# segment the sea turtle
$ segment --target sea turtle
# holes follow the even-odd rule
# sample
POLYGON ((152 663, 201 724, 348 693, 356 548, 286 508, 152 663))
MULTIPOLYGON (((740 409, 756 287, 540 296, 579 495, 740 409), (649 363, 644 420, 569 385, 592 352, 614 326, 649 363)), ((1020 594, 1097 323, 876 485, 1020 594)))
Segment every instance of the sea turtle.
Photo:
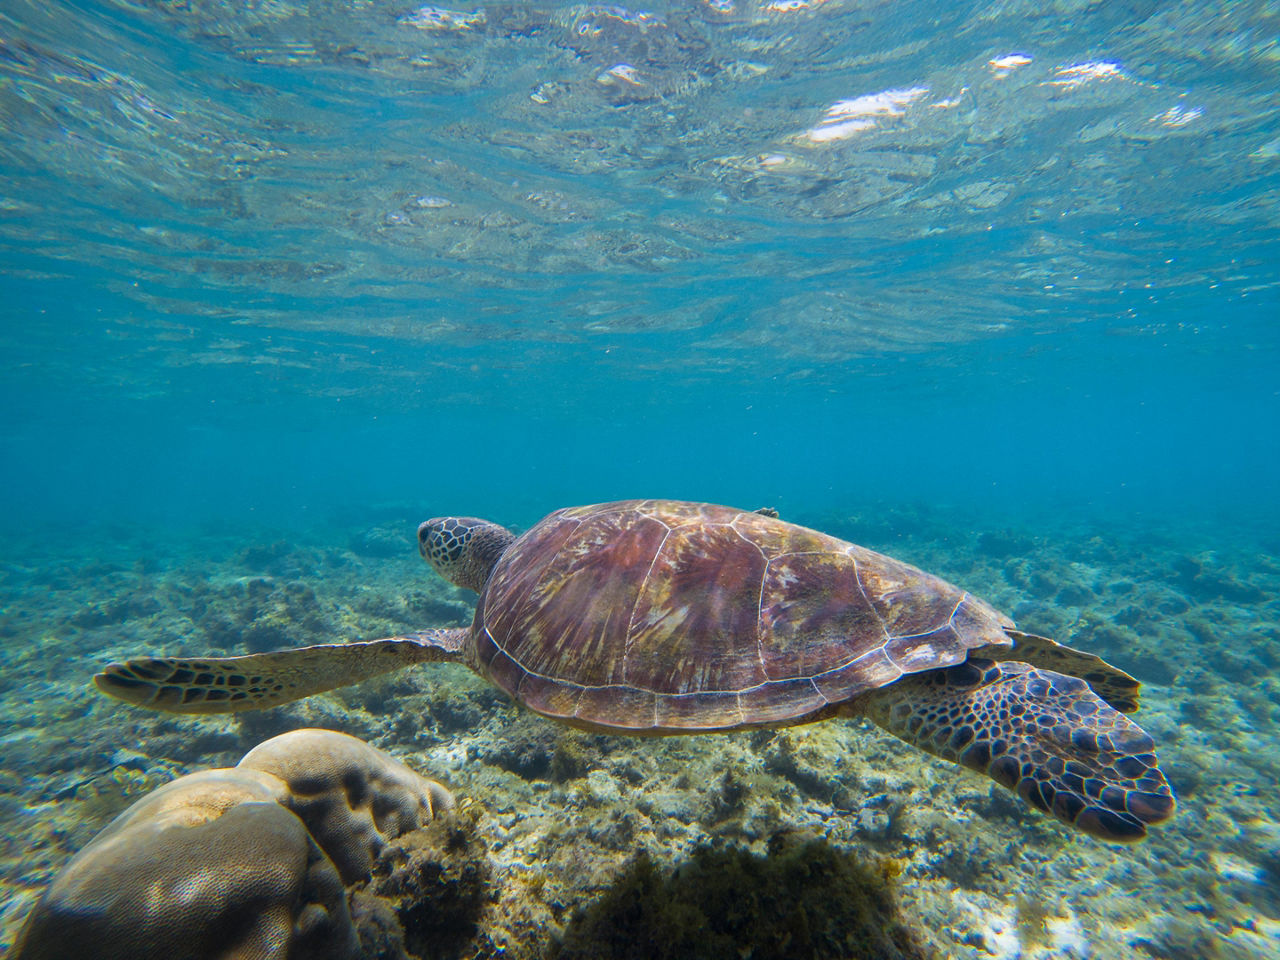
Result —
POLYGON ((699 503, 646 499, 556 510, 520 537, 495 524, 467 516, 425 521, 418 530, 420 553, 446 580, 479 593, 473 624, 377 640, 214 659, 143 658, 110 665, 94 678, 99 690, 137 705, 178 713, 207 714, 269 707, 424 661, 461 661, 536 713, 591 731, 644 735, 686 734, 796 725, 839 716, 863 716, 917 747, 990 776, 1036 807, 1085 832, 1110 841, 1135 841, 1174 812, 1174 796, 1158 765, 1152 738, 1122 714, 1138 709, 1138 681, 1095 656, 1016 630, 1011 620, 971 594, 903 562, 770 515, 699 503))

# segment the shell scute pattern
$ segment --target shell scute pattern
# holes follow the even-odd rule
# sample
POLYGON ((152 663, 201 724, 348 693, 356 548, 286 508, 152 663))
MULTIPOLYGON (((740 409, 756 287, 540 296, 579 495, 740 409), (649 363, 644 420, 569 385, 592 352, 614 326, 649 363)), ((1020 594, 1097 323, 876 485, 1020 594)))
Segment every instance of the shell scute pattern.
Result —
POLYGON ((872 638, 883 635, 883 624, 865 598, 858 582, 854 561, 846 552, 791 552, 772 559, 765 574, 760 613, 761 644, 772 652, 768 660, 769 679, 817 675, 831 668, 834 658, 849 662, 867 651, 858 638, 872 638))
POLYGON ((701 504, 634 501, 558 511, 527 532, 503 555, 488 582, 477 615, 476 660, 492 681, 539 712, 588 725, 681 729, 784 723, 811 717, 867 689, 883 686, 910 672, 957 664, 971 647, 1008 642, 999 615, 967 594, 910 566, 828 536, 761 515, 701 504))
POLYGON ((666 699, 651 691, 623 685, 583 687, 573 717, 583 721, 603 719, 613 725, 625 727, 648 728, 653 726, 657 715, 659 701, 666 699))
POLYGON ((623 659, 622 681, 645 689, 680 694, 701 691, 742 691, 768 680, 758 629, 760 595, 766 560, 760 549, 726 524, 685 523, 673 529, 658 549, 631 615, 623 659))
POLYGON ((655 725, 662 729, 683 729, 739 727, 759 722, 754 713, 748 715, 741 694, 734 692, 700 692, 695 693, 658 696, 655 710, 655 725))
POLYGON ((516 695, 520 701, 545 714, 563 717, 576 717, 581 711, 583 698, 592 691, 609 688, 591 688, 569 684, 526 671, 515 675, 516 695))
POLYGON ((563 511, 553 514, 522 538, 502 557, 486 588, 483 609, 477 613, 490 636, 525 669, 536 674, 594 685, 621 683, 624 663, 619 648, 657 548, 669 530, 662 523, 641 518, 634 523, 618 522, 623 518, 612 516, 578 519, 563 511))

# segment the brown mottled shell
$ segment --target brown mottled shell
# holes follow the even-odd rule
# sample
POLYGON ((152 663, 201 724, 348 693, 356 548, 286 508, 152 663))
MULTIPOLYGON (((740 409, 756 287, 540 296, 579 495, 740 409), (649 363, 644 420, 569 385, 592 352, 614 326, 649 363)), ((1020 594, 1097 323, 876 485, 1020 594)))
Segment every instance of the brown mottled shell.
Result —
POLYGON ((648 499, 566 509, 551 514, 517 540, 498 561, 479 600, 473 632, 475 666, 496 685, 537 712, 589 729, 661 734, 797 724, 827 716, 861 692, 889 684, 905 674, 957 664, 976 646, 1012 643, 1004 631, 1012 622, 969 594, 910 565, 838 539, 761 514, 703 504, 648 499))

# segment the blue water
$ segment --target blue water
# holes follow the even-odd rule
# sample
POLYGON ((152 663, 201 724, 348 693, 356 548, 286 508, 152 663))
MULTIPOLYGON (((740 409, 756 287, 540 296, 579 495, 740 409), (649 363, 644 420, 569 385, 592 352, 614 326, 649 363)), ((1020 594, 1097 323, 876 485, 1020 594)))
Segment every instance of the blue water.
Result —
POLYGON ((420 29, 409 3, 265 5, 10 2, 3 11, 3 415, 7 524, 93 516, 215 519, 258 511, 288 524, 303 510, 386 498, 529 520, 561 503, 655 494, 813 506, 890 499, 960 502, 1000 511, 1152 512, 1275 519, 1280 483, 1275 186, 1279 169, 1271 15, 1264 4, 1092 7, 1045 13, 1035 4, 816 4, 810 9, 684 4, 646 10, 564 5, 487 7, 467 29, 420 29))
MULTIPOLYGON (((558 506, 634 497, 667 497, 779 508, 785 518, 903 516, 931 509, 971 540, 984 528, 1115 538, 1139 582, 1143 531, 1163 530, 1168 555, 1152 561, 1151 583, 1170 578, 1171 558, 1220 548, 1236 581, 1274 572, 1280 533, 1280 21, 1271 2, 1108 3, 717 0, 622 6, 550 3, 418 8, 412 0, 235 3, 216 0, 6 0, 0 6, 0 524, 6 543, 45 543, 85 561, 116 531, 167 531, 154 552, 177 567, 184 531, 224 529, 252 540, 382 522, 471 513, 522 528, 558 506)), ((1246 608, 1199 661, 1215 669, 1220 648, 1272 644, 1280 617, 1270 596, 1246 608)), ((1263 755, 1276 755, 1276 727, 1258 721, 1263 755)))
MULTIPOLYGON (((9 524, 91 517, 166 521, 245 518, 255 511, 284 526, 306 522, 306 511, 391 500, 418 502, 426 512, 463 511, 529 522, 553 506, 655 493, 725 502, 812 508, 855 507, 868 502, 928 502, 977 507, 997 521, 1057 510, 1099 519, 1126 516, 1247 519, 1251 524, 1275 524, 1280 500, 1280 421, 1271 349, 1228 355, 1225 348, 1143 342, 1082 330, 949 347, 947 351, 852 362, 822 387, 724 376, 705 382, 683 382, 688 372, 677 367, 638 381, 615 380, 586 360, 498 374, 494 347, 477 346, 484 370, 428 378, 443 391, 465 382, 468 400, 434 402, 414 363, 430 363, 428 350, 364 341, 361 345, 390 355, 369 378, 399 377, 407 395, 381 384, 340 397, 320 396, 322 371, 261 382, 252 371, 181 369, 155 396, 128 398, 102 384, 68 382, 52 397, 48 385, 24 385, 5 407, 20 419, 7 425, 9 524)), ((146 356, 119 360, 118 375, 145 374, 146 356)), ((323 369, 324 342, 312 342, 323 369)))

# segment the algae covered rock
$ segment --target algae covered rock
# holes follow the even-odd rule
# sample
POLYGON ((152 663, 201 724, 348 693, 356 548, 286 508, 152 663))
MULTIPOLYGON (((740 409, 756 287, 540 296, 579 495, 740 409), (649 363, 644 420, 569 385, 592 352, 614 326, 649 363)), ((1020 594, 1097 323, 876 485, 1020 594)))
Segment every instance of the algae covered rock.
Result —
POLYGON ((15 947, 13 960, 317 960, 353 960, 362 953, 345 886, 369 878, 373 862, 387 843, 422 826, 454 803, 448 792, 381 751, 351 736, 322 730, 300 730, 271 739, 248 753, 238 766, 187 775, 147 795, 123 812, 68 863, 33 909, 15 947))
POLYGON ((372 897, 393 909, 400 926, 406 955, 424 959, 471 955, 491 896, 492 872, 485 845, 466 816, 440 819, 389 842, 375 864, 371 881, 364 890, 367 896, 353 902, 353 913, 361 930, 362 941, 367 941, 364 907, 372 897))
POLYGON ((680 960, 788 960, 799 956, 815 960, 922 960, 927 955, 899 914, 890 882, 895 870, 892 864, 865 864, 820 839, 796 842, 781 834, 772 841, 766 857, 739 848, 703 847, 669 873, 658 869, 643 852, 600 898, 574 915, 551 956, 557 960, 680 960))

